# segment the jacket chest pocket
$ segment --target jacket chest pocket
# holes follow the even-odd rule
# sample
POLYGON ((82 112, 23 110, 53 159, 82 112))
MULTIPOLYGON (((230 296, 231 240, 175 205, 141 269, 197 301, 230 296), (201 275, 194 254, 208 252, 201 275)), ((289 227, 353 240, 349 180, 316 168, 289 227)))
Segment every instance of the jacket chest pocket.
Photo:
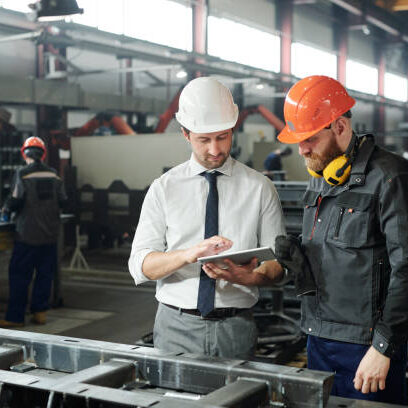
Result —
POLYGON ((369 243, 370 239, 370 216, 373 205, 373 196, 369 194, 349 192, 344 192, 335 198, 335 204, 331 212, 330 222, 328 230, 328 241, 343 247, 361 247, 369 243))
POLYGON ((315 224, 318 213, 319 201, 320 193, 313 191, 306 191, 303 197, 304 211, 303 220, 302 233, 303 239, 311 239, 313 234, 315 224))

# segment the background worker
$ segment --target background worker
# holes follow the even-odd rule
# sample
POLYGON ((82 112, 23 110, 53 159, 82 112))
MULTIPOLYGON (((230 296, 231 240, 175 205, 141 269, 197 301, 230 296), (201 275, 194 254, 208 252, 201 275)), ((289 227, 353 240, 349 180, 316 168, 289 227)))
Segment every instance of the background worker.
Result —
MULTIPOLYGON (((178 352, 187 352, 234 358, 247 358, 253 354, 257 338, 257 332, 251 309, 258 299, 258 286, 269 280, 260 273, 252 273, 256 266, 256 260, 242 267, 228 261, 229 270, 221 270, 213 264, 207 264, 201 270, 196 258, 221 252, 228 249, 237 250, 249 249, 259 246, 273 246, 276 236, 285 233, 282 212, 277 192, 269 179, 230 157, 232 130, 238 118, 238 109, 228 88, 212 77, 200 77, 189 82, 180 95, 179 110, 175 117, 181 125, 184 138, 191 145, 192 153, 190 160, 168 171, 152 183, 144 202, 129 261, 129 268, 136 284, 156 279, 156 297, 159 302, 154 328, 154 345, 160 349, 178 352)), ((268 261, 257 269, 263 271, 268 266, 271 277, 281 272, 281 266, 275 261, 268 261)))
POLYGON ((269 153, 264 162, 264 167, 265 171, 281 171, 282 169, 282 164, 281 157, 285 157, 290 155, 292 153, 292 149, 288 146, 278 149, 276 149, 269 153))
POLYGON ((38 324, 45 324, 53 277, 57 268, 57 244, 60 221, 60 210, 66 199, 62 181, 57 175, 55 170, 42 163, 46 155, 46 148, 44 143, 39 137, 30 137, 24 143, 21 149, 22 155, 27 165, 20 169, 15 174, 10 196, 6 201, 3 210, 3 214, 9 214, 15 211, 16 234, 15 243, 9 267, 9 300, 5 320, 0 320, 0 327, 10 328, 23 326, 27 301, 28 289, 35 269, 35 275, 31 297, 31 303, 30 310, 33 315, 33 321, 38 324))
POLYGON ((289 239, 277 240, 276 251, 281 263, 291 270, 312 271, 316 289, 302 298, 301 328, 308 336, 308 368, 336 372, 332 394, 344 397, 403 404, 406 400, 406 344, 408 329, 408 161, 377 146, 372 135, 357 136, 352 130, 350 109, 356 103, 338 81, 324 76, 312 76, 300 80, 289 90, 284 107, 286 126, 277 138, 282 142, 299 144, 299 152, 312 176, 304 197, 304 214, 301 246, 289 239))

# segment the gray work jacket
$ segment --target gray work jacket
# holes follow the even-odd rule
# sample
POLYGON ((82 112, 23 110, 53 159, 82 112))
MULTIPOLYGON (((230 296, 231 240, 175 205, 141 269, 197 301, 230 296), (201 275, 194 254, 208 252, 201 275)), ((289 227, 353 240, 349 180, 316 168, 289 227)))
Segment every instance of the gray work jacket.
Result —
POLYGON ((372 344, 379 352, 391 357, 397 346, 406 341, 408 333, 408 161, 375 145, 372 134, 360 138, 360 146, 348 181, 343 186, 331 186, 322 178, 312 178, 304 197, 304 213, 302 237, 302 244, 310 262, 317 287, 316 296, 302 296, 301 328, 305 333, 334 340, 360 344, 372 344))
POLYGON ((38 245, 53 244, 57 242, 59 233, 60 217, 60 209, 66 201, 66 197, 62 181, 58 176, 53 168, 49 167, 40 162, 36 162, 19 169, 15 174, 12 186, 12 193, 4 205, 7 210, 16 212, 16 240, 31 245, 38 245))

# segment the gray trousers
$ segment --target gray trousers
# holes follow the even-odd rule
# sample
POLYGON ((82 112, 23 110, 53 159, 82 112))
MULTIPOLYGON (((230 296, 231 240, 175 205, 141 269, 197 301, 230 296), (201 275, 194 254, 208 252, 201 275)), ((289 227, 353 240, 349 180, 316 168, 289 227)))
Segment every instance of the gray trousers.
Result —
POLYGON ((154 346, 165 351, 181 353, 190 353, 236 359, 247 359, 254 355, 256 346, 257 336, 257 330, 251 310, 245 311, 233 317, 217 320, 207 319, 203 319, 199 316, 190 315, 168 307, 159 303, 154 326, 154 346))

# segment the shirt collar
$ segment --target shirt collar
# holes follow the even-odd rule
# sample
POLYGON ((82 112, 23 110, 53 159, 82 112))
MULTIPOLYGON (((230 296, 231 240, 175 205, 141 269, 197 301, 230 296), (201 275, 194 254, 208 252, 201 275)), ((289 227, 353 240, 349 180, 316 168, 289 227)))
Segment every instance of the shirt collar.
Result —
MULTIPOLYGON (((193 152, 190 158, 189 164, 192 176, 193 175, 198 175, 204 172, 208 171, 208 169, 203 166, 199 163, 197 161, 195 158, 193 152)), ((214 169, 210 170, 212 171, 216 171, 215 170, 225 175, 230 176, 232 175, 233 161, 233 159, 229 155, 227 159, 221 167, 214 169)))

